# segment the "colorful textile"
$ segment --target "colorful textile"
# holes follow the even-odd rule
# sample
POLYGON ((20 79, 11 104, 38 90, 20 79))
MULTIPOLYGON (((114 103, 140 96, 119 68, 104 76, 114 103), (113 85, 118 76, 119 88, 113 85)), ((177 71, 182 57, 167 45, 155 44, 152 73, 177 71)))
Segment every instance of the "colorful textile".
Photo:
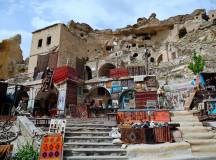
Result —
POLYGON ((128 89, 133 89, 134 87, 134 81, 132 80, 128 80, 128 89))
POLYGON ((128 76, 128 70, 125 68, 114 68, 116 69, 111 69, 110 72, 110 77, 115 78, 125 77, 128 76))
POLYGON ((205 80, 203 74, 201 72, 200 77, 200 84, 203 86, 205 86, 206 82, 205 84, 205 80))
POLYGON ((75 69, 71 67, 67 66, 63 66, 63 67, 56 68, 54 71, 53 78, 53 82, 55 83, 59 83, 66 80, 78 80, 77 74, 75 69))
POLYGON ((121 81, 112 81, 112 87, 115 86, 121 86, 121 81))
POLYGON ((117 114, 117 119, 118 123, 128 121, 146 121, 163 122, 170 122, 170 115, 169 111, 141 111, 129 112, 131 111, 127 112, 120 112, 120 110, 117 114), (150 114, 147 113, 149 112, 150 114))
POLYGON ((118 93, 122 91, 122 87, 120 86, 113 86, 112 89, 112 93, 118 93))
POLYGON ((41 145, 40 149, 39 160, 59 160, 63 159, 63 136, 60 134, 53 134, 49 135, 45 135, 42 139, 41 145))
POLYGON ((128 80, 122 80, 121 83, 122 86, 124 87, 128 87, 128 80))

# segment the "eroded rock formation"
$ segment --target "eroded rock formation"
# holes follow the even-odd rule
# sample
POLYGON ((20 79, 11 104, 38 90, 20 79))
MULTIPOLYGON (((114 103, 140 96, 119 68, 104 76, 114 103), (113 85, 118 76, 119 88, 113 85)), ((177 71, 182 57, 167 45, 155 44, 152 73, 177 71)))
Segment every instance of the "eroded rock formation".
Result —
MULTIPOLYGON (((160 21, 157 17, 156 13, 152 13, 148 18, 142 17, 137 19, 137 23, 121 28, 117 29, 114 31, 109 29, 103 30, 94 30, 89 25, 82 23, 76 23, 72 20, 68 25, 69 30, 74 33, 85 41, 86 51, 90 61, 95 61, 95 58, 103 60, 104 59, 111 59, 117 55, 116 53, 120 51, 123 53, 119 58, 124 65, 139 64, 144 64, 143 55, 146 48, 150 49, 151 57, 150 65, 157 69, 157 74, 166 74, 166 70, 174 70, 175 74, 183 73, 188 71, 186 66, 194 50, 202 54, 206 57, 216 57, 216 52, 215 48, 216 44, 215 39, 216 27, 214 24, 214 19, 209 19, 214 16, 208 15, 204 9, 198 9, 189 14, 183 15, 179 15, 160 21), (180 67, 182 70, 176 69, 183 65, 186 67, 180 67), (136 59, 132 56, 136 54, 136 59)), ((210 65, 205 69, 209 69, 210 65)), ((214 10, 212 14, 216 13, 214 10)))
POLYGON ((4 79, 5 80, 12 77, 18 73, 22 72, 25 70, 22 64, 23 64, 23 60, 22 51, 20 47, 21 41, 21 35, 17 35, 11 38, 7 39, 6 39, 1 42, 0 43, 0 79, 4 79))

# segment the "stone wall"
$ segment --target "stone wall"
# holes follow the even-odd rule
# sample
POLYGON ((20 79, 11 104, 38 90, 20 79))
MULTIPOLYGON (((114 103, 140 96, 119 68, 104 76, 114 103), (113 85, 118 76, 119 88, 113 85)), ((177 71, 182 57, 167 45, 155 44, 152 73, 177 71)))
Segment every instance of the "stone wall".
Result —
POLYGON ((75 67, 76 65, 76 57, 81 58, 86 56, 87 49, 85 48, 86 44, 85 40, 84 40, 79 37, 74 33, 69 31, 69 30, 65 25, 64 27, 62 24, 61 29, 59 48, 59 53, 58 66, 66 65, 67 64, 72 67, 75 67))

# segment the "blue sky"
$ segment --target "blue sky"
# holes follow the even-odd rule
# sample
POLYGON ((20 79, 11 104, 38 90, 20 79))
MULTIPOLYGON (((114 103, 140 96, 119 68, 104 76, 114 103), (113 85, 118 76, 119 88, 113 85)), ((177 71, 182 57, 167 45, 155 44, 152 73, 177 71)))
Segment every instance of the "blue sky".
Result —
POLYGON ((216 9, 216 0, 0 0, 0 40, 10 37, 18 33, 22 35, 22 42, 21 47, 25 58, 30 55, 29 54, 31 42, 31 32, 35 30, 57 22, 62 22, 66 24, 70 20, 87 23, 96 29, 101 29, 110 28, 114 29, 125 26, 129 24, 134 24, 139 17, 148 17, 152 12, 156 12, 158 19, 165 19, 171 16, 182 14, 191 13, 195 9, 200 8, 204 8, 208 10, 216 9))

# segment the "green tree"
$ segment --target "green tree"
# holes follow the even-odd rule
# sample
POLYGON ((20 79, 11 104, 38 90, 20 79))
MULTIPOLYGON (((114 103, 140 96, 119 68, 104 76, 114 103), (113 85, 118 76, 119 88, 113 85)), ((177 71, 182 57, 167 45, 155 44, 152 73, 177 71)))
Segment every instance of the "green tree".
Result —
POLYGON ((196 75, 203 71, 205 64, 205 62, 202 56, 198 54, 194 51, 192 57, 192 59, 188 66, 189 69, 196 75))

